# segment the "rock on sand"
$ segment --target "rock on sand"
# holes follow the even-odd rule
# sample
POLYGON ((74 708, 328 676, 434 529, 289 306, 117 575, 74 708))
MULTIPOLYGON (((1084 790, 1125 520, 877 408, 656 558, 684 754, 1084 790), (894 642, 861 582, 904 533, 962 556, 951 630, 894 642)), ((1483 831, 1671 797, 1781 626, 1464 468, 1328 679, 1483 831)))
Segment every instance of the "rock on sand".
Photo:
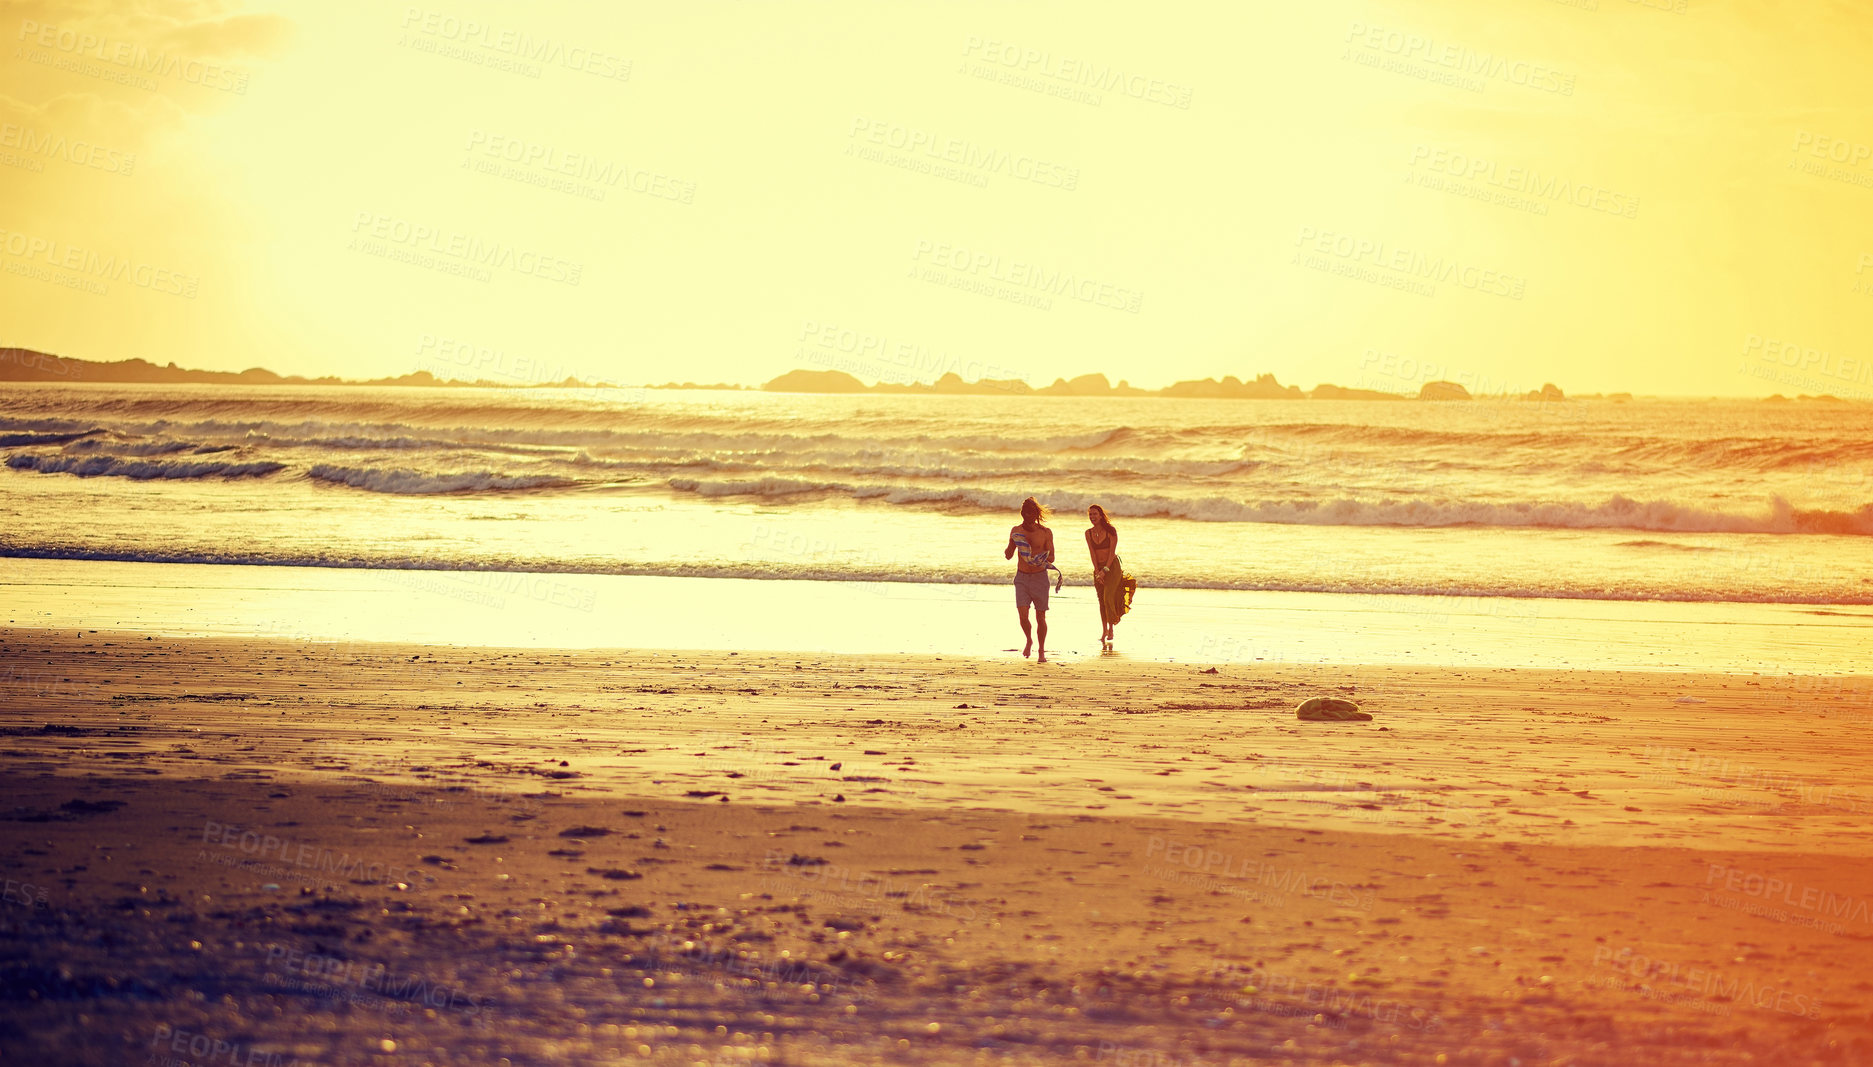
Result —
POLYGON ((1363 712, 1354 702, 1339 697, 1314 697, 1302 702, 1297 709, 1297 719, 1309 721, 1369 721, 1373 718, 1371 714, 1363 712))

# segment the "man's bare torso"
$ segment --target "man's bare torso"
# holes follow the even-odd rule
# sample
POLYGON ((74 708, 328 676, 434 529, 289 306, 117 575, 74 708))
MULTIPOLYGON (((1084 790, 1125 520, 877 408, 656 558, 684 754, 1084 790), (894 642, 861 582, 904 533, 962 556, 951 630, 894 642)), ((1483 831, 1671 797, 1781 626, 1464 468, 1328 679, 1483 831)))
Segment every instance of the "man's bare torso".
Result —
POLYGON ((1011 540, 1017 535, 1026 535, 1029 553, 1016 552, 1017 569, 1019 573, 1038 573, 1045 574, 1047 568, 1045 564, 1030 564, 1027 557, 1031 554, 1051 561, 1054 545, 1052 531, 1047 527, 1038 523, 1032 526, 1023 524, 1013 527, 1011 531, 1011 540))

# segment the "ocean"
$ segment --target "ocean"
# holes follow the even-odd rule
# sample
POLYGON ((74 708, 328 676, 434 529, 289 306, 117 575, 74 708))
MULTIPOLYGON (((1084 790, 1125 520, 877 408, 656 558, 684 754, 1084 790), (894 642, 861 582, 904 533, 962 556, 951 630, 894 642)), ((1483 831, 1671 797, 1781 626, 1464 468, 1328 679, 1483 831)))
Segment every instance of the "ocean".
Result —
POLYGON ((1121 555, 1144 587, 1392 595, 1839 604, 1873 604, 1873 407, 1856 403, 1731 401, 1394 402, 803 395, 729 391, 12 385, 0 390, 0 556, 56 559, 999 585, 1011 568, 1001 555, 1020 500, 1032 494, 1051 507, 1068 579, 1085 579, 1084 507, 1102 503, 1121 531, 1121 555))

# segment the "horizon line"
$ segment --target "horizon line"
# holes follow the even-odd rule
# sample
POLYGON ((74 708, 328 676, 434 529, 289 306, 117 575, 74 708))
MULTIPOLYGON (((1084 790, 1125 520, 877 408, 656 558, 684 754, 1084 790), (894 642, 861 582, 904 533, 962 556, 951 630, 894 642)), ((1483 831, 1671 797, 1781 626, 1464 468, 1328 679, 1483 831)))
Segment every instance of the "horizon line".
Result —
POLYGON ((1444 399, 1563 401, 1576 399, 1641 399, 1868 402, 1873 396, 1838 396, 1830 393, 1767 394, 1634 393, 1625 389, 1572 393, 1545 400, 1538 397, 1553 382, 1544 381, 1542 388, 1472 391, 1461 380, 1431 379, 1418 383, 1418 394, 1322 381, 1310 389, 1281 384, 1272 372, 1249 378, 1230 375, 1178 380, 1157 387, 1135 386, 1123 377, 1116 384, 1104 372, 1089 372, 1072 378, 1057 376, 1053 382, 1038 387, 1024 378, 966 380, 951 370, 929 380, 892 381, 881 379, 868 383, 843 369, 794 367, 759 383, 669 381, 634 385, 567 374, 563 378, 522 380, 507 374, 508 380, 441 378, 427 368, 373 378, 284 373, 256 365, 238 371, 179 366, 174 360, 160 365, 136 356, 116 361, 63 356, 19 346, 0 346, 0 384, 58 384, 57 378, 71 378, 66 384, 83 384, 66 366, 110 368, 140 365, 156 372, 235 378, 251 375, 272 379, 253 382, 93 380, 91 384, 340 385, 350 387, 409 388, 569 389, 670 390, 772 392, 798 395, 1005 395, 1055 399, 1367 399, 1370 402, 1435 399, 1423 397, 1425 387, 1439 383, 1460 386, 1466 395, 1444 399), (1165 393, 1180 386, 1226 388, 1232 379, 1244 390, 1267 382, 1267 387, 1291 392, 1288 396, 1182 395, 1165 393), (791 389, 770 387, 793 375, 842 376, 859 387, 856 389, 791 389), (4 373, 5 363, 36 364, 57 377, 12 377, 4 373), (1060 389, 1092 378, 1101 378, 1108 393, 1070 393, 1060 389), (1322 388, 1374 394, 1372 397, 1316 397, 1311 395, 1322 388), (968 391, 935 391, 947 378, 968 391), (43 368, 43 360, 56 366, 43 368), (1003 387, 1018 383, 1021 389, 1003 387))

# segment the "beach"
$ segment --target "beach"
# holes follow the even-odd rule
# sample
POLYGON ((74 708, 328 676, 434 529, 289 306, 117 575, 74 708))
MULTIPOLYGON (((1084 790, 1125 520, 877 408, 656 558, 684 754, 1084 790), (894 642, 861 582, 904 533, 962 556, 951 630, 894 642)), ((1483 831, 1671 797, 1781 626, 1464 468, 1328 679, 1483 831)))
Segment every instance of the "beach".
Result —
POLYGON ((1869 724, 1866 448, 1823 449, 1858 426, 1850 407, 1682 401, 1432 404, 1069 398, 808 396, 758 392, 50 385, 0 392, 0 768, 8 777, 0 1044, 28 1063, 287 1066, 297 1064, 1397 1064, 1858 1063, 1873 1057, 1861 945, 1872 937, 1873 777, 1850 740, 1869 724), (1029 492, 1051 502, 1065 585, 1051 596, 1046 665, 1023 658, 1001 546, 1029 492), (1140 593, 1104 651, 1077 510, 1105 504, 1140 593), (1296 706, 1316 695, 1353 700, 1371 721, 1300 722, 1296 706))
POLYGON ((1409 1063, 1862 1062, 1873 1050, 1857 947, 1873 935, 1866 883, 1873 776, 1838 740, 1866 721, 1864 677, 1097 660, 1041 668, 1017 658, 438 646, 10 627, 5 631, 6 907, 6 1040, 27 1062, 272 1063, 1409 1063), (1294 705, 1318 694, 1349 695, 1375 716, 1369 723, 1299 723, 1294 705))
POLYGON ((1699 0, 1050 6, 1039 4, 283 4, 21 3, 0 101, 0 1067, 618 1066, 1533 1067, 1873 1065, 1873 493, 1872 240, 1873 139, 1862 100, 1873 39, 1854 4, 1809 4, 1799 19, 1699 0))

